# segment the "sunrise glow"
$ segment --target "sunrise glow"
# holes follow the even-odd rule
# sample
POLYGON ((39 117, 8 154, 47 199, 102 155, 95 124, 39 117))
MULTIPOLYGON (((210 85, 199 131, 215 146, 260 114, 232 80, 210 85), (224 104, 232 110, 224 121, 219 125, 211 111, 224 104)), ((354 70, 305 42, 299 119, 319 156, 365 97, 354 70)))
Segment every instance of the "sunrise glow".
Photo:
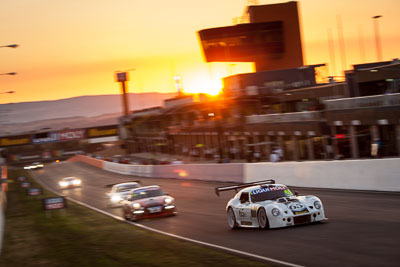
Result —
MULTIPOLYGON (((3 19, 1 45, 20 44, 16 49, 4 47, 0 49, 0 73, 16 72, 17 75, 0 75, 1 91, 15 91, 15 94, 1 94, 0 103, 51 100, 86 95, 119 94, 121 90, 114 80, 114 72, 119 70, 136 69, 131 73, 128 88, 129 93, 159 92, 163 93, 176 92, 174 76, 178 74, 182 77, 182 88, 184 92, 193 93, 202 92, 215 95, 222 89, 221 77, 254 71, 252 63, 205 63, 200 46, 197 32, 203 29, 233 25, 233 20, 242 15, 247 2, 222 0, 218 1, 204 0, 195 4, 181 0, 142 2, 138 3, 126 0, 116 3, 103 0, 91 0, 80 2, 78 6, 74 1, 39 1, 34 4, 27 0, 16 1, 3 0, 0 15, 3 19), (248 65, 242 69, 241 64, 248 65)), ((304 57, 304 64, 328 63, 330 75, 343 75, 343 69, 348 69, 354 64, 376 61, 375 47, 372 16, 381 15, 380 24, 384 61, 399 57, 398 45, 400 38, 397 30, 400 26, 397 11, 400 7, 400 1, 383 0, 378 2, 373 0, 335 1, 321 0, 319 1, 299 1, 299 7, 304 57), (346 64, 342 63, 338 42, 337 19, 338 14, 342 19, 346 58, 346 64), (334 43, 335 62, 331 62, 327 39, 328 28, 332 31, 334 43), (361 42, 365 48, 365 57, 360 51, 361 42)), ((265 1, 257 1, 262 4, 282 3, 282 1, 265 1)))

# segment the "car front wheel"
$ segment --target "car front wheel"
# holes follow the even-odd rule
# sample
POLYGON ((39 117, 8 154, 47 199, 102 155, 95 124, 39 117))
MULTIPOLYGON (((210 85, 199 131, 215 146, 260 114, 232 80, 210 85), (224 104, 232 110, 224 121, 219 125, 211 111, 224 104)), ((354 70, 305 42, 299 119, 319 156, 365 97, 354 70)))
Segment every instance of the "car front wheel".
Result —
POLYGON ((260 208, 258 212, 257 217, 259 225, 260 228, 265 229, 269 227, 269 223, 266 212, 264 208, 260 208))
POLYGON ((233 209, 230 206, 227 213, 229 227, 232 229, 237 229, 238 227, 233 209))
POLYGON ((125 207, 123 208, 122 209, 123 216, 125 220, 129 220, 130 219, 129 215, 129 211, 128 213, 127 210, 125 207))

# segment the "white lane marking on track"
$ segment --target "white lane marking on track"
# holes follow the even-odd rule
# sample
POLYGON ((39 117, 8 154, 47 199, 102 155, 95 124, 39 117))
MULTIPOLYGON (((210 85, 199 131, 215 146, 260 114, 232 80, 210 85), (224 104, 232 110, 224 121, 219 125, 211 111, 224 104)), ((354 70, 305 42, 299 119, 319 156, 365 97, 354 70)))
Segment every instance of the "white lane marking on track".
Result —
MULTIPOLYGON (((113 218, 120 221, 124 221, 129 224, 154 232, 175 238, 202 245, 222 250, 236 254, 254 258, 287 266, 296 267, 304 267, 304 266, 282 261, 275 259, 254 254, 245 252, 238 250, 205 242, 173 234, 142 225, 137 223, 127 221, 123 218, 84 203, 74 199, 70 197, 65 197, 69 200, 86 207, 113 218)), ((29 172, 35 180, 39 183, 46 189, 51 192, 57 195, 61 195, 57 192, 56 192, 40 181, 40 179, 37 179, 36 174, 29 172)))

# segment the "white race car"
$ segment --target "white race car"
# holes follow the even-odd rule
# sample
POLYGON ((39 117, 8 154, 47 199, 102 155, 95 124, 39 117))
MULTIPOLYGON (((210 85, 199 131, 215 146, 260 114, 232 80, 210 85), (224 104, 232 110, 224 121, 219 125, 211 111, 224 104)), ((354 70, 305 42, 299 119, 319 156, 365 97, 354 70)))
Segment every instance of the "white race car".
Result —
POLYGON ((73 188, 80 187, 81 187, 82 183, 82 182, 79 178, 73 177, 64 177, 66 178, 62 178, 59 182, 59 185, 61 189, 73 188))
POLYGON ((40 162, 35 162, 29 165, 24 166, 24 169, 27 170, 31 170, 42 169, 44 166, 44 164, 40 162))
POLYGON ((133 181, 131 182, 127 182, 115 184, 107 185, 107 187, 112 187, 109 193, 106 193, 107 197, 109 198, 108 202, 108 206, 113 207, 117 207, 121 205, 122 201, 126 199, 128 197, 129 193, 131 190, 136 188, 141 187, 139 181, 133 181))
POLYGON ((287 186, 280 184, 275 184, 275 180, 267 180, 258 182, 219 187, 215 189, 217 196, 222 191, 233 190, 237 190, 241 189, 227 204, 226 208, 229 225, 231 229, 235 229, 239 227, 266 228, 277 228, 309 223, 316 222, 326 221, 323 205, 318 197, 312 195, 302 196, 294 195, 287 186))

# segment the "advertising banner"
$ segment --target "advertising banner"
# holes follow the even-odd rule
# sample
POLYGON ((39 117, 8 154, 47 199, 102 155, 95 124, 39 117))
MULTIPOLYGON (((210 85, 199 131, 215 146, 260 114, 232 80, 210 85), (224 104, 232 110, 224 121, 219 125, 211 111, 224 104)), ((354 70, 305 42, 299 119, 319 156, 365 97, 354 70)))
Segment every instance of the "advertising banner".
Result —
POLYGON ((19 185, 23 188, 29 188, 31 185, 31 183, 29 182, 23 182, 19 185))
POLYGON ((28 188, 26 192, 27 194, 27 195, 31 196, 42 195, 42 190, 39 188, 28 188))
POLYGON ((94 138, 110 136, 117 136, 118 134, 118 126, 116 125, 112 125, 108 126, 98 127, 92 128, 88 128, 87 130, 88 132, 87 137, 90 138, 94 138))
POLYGON ((80 140, 85 137, 85 130, 68 130, 66 131, 62 131, 58 132, 58 136, 60 141, 80 140))
POLYGON ((14 136, 4 137, 0 138, 0 147, 5 147, 23 145, 30 144, 31 140, 29 135, 22 135, 18 136, 14 136))
POLYGON ((32 139, 32 143, 35 144, 40 144, 47 143, 56 142, 59 140, 58 133, 56 132, 50 132, 46 133, 42 133, 33 135, 32 139))
POLYGON ((66 201, 64 197, 49 197, 51 198, 47 198, 43 199, 43 208, 44 210, 48 210, 61 209, 66 208, 66 201))

